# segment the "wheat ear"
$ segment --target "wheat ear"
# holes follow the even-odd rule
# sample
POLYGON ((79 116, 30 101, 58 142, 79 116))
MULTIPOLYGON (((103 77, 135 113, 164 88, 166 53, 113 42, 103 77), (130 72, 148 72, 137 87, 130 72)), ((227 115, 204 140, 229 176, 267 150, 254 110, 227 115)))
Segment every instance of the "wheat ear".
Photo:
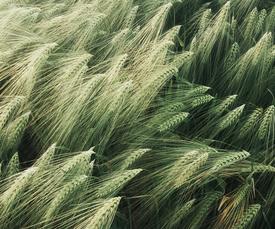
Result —
POLYGON ((244 214, 239 221, 239 222, 235 223, 237 224, 233 226, 233 229, 246 229, 255 219, 257 215, 261 208, 261 205, 259 204, 252 204, 254 205, 250 205, 247 210, 246 210, 244 214))

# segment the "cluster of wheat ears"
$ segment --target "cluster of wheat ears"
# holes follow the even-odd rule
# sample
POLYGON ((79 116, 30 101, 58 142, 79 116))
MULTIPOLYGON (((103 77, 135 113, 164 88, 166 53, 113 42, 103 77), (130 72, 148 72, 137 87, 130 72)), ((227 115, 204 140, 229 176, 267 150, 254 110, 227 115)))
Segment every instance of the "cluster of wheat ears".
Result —
POLYGON ((247 228, 272 229, 275 225, 275 49, 274 41, 275 25, 275 0, 56 0, 0 0, 0 223, 0 228, 7 229, 25 228, 152 229, 207 229, 243 229, 247 228))

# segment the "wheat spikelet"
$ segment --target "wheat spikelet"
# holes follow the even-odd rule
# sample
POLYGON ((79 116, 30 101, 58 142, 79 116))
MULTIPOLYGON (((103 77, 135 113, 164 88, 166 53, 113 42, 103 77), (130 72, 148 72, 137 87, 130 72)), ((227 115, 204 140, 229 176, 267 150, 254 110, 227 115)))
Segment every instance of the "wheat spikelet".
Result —
POLYGON ((163 39, 162 41, 157 44, 154 45, 154 50, 152 50, 152 55, 151 53, 150 58, 152 58, 152 62, 155 60, 153 59, 158 59, 158 58, 163 61, 157 63, 162 64, 164 64, 165 63, 167 54, 169 50, 175 46, 175 43, 171 40, 167 39, 163 39))
POLYGON ((190 44, 189 51, 191 52, 195 52, 198 46, 198 41, 197 36, 194 36, 190 44))
POLYGON ((106 75, 104 74, 95 74, 97 75, 93 75, 93 77, 88 81, 87 82, 86 90, 84 91, 87 91, 87 95, 85 92, 84 97, 84 98, 89 99, 89 97, 87 96, 89 96, 91 91, 95 92, 99 91, 100 87, 99 88, 100 84, 100 81, 101 83, 104 79, 106 75))
POLYGON ((271 49, 271 53, 273 56, 274 58, 275 56, 275 45, 273 45, 271 49))
POLYGON ((190 228, 192 229, 196 229, 200 227, 203 222, 203 221, 207 216, 209 213, 209 211, 214 203, 221 197, 222 193, 218 192, 211 192, 213 193, 209 193, 199 206, 198 212, 197 210, 196 213, 196 217, 194 217, 191 224, 190 223, 190 228))
POLYGON ((211 89, 211 88, 207 86, 201 85, 202 86, 198 86, 193 89, 189 90, 186 94, 186 96, 191 97, 196 97, 201 95, 205 93, 209 90, 211 89))
POLYGON ((130 30, 127 28, 125 29, 124 29, 120 31, 115 35, 111 41, 111 43, 113 46, 117 46, 122 44, 126 41, 127 37, 129 34, 130 30))
POLYGON ((189 163, 201 153, 199 150, 191 150, 184 154, 185 155, 181 157, 177 160, 172 169, 172 171, 175 170, 173 171, 178 171, 178 169, 187 164, 188 163, 189 163))
POLYGON ((183 112, 180 113, 175 115, 159 126, 159 131, 162 133, 177 127, 179 125, 189 116, 189 113, 183 112))
MULTIPOLYGON (((248 54, 251 55, 247 57, 250 59, 250 63, 251 63, 256 66, 258 65, 260 66, 258 72, 259 76, 258 75, 259 79, 255 82, 260 82, 261 78, 260 77, 262 77, 266 74, 267 74, 269 70, 272 65, 272 56, 270 56, 270 49, 272 46, 272 34, 270 33, 265 33, 253 48, 251 48, 248 52, 248 54), (250 50, 252 52, 249 54, 250 50)), ((247 65, 247 69, 249 69, 249 65, 247 65)))
POLYGON ((209 154, 206 152, 200 152, 202 153, 198 155, 196 159, 189 164, 184 167, 178 177, 176 177, 174 181, 173 181, 176 188, 178 188, 185 184, 199 169, 201 167, 205 164, 208 159, 209 154))
POLYGON ((110 76, 107 78, 108 82, 110 82, 115 81, 115 80, 123 68, 123 67, 125 64, 128 58, 128 56, 127 54, 124 54, 120 55, 114 58, 112 65, 113 66, 109 69, 107 74, 110 76))
POLYGON ((243 80, 244 77, 246 73, 248 68, 249 68, 249 64, 251 63, 251 57, 253 53, 254 49, 252 48, 251 48, 241 57, 237 64, 237 65, 234 66, 234 71, 236 68, 236 73, 231 83, 229 84, 234 84, 234 87, 238 87, 239 90, 239 88, 237 84, 239 84, 241 80, 243 80))
POLYGON ((267 51, 267 53, 264 59, 264 61, 262 69, 262 74, 267 74, 268 72, 272 67, 273 61, 274 63, 275 56, 273 52, 271 51, 267 51))
POLYGON ((12 99, 9 103, 4 105, 5 106, 1 108, 0 115, 0 132, 6 124, 11 118, 11 116, 17 112, 22 104, 25 97, 17 96, 16 97, 12 99))
POLYGON ((269 15, 267 21, 268 19, 268 24, 267 22, 268 27, 268 31, 272 31, 273 27, 274 29, 275 23, 275 7, 273 7, 269 15))
POLYGON ((173 3, 171 4, 181 3, 184 1, 182 0, 165 0, 162 2, 167 3, 173 3))
POLYGON ((265 19, 266 19, 267 15, 267 11, 264 9, 262 10, 261 10, 259 14, 258 21, 255 27, 255 34, 258 35, 261 31, 263 27, 265 19))
POLYGON ((218 210, 222 212, 220 214, 216 223, 216 227, 218 228, 222 227, 227 228, 232 228, 232 227, 238 220, 243 213, 244 209, 245 209, 247 204, 249 201, 250 194, 253 189, 253 186, 251 180, 249 180, 236 189, 233 194, 229 196, 227 195, 224 196, 221 202, 218 210))
POLYGON ((50 4, 50 8, 46 9, 45 9, 44 13, 44 17, 49 19, 53 17, 54 16, 58 15, 64 11, 67 7, 68 6, 64 3, 56 3, 53 8, 52 4, 50 4))
POLYGON ((76 54, 58 59, 58 67, 48 75, 46 77, 46 85, 35 90, 37 95, 34 102, 39 112, 37 119, 40 120, 37 129, 43 128, 43 132, 46 132, 47 140, 49 143, 54 142, 58 142, 61 144, 63 139, 65 140, 71 132, 79 118, 87 101, 93 92, 97 94, 97 90, 92 90, 89 86, 94 86, 92 82, 96 84, 101 77, 97 75, 94 77, 84 82, 86 72, 88 68, 87 64, 92 56, 86 53, 79 54, 76 54), (48 93, 55 102, 53 105, 51 115, 46 112, 47 104, 43 103, 45 96, 48 97, 48 93), (58 85, 62 85, 62 90, 57 90, 58 85), (84 87, 80 91, 75 89, 80 89, 80 85, 84 87), (85 91, 89 89, 89 93, 85 91), (67 106, 69 102, 71 106, 67 106), (42 93, 38 90, 42 90, 42 93))
POLYGON ((234 35, 236 33, 238 22, 233 16, 232 18, 231 25, 231 29, 234 35))
POLYGON ((22 63, 20 62, 15 66, 19 69, 15 69, 13 70, 17 72, 16 73, 10 80, 9 84, 6 89, 5 89, 8 94, 23 95, 25 95, 27 99, 28 98, 29 98, 34 88, 35 84, 37 80, 37 76, 41 68, 45 63, 45 62, 49 57, 52 52, 57 45, 56 43, 47 43, 49 44, 44 44, 29 54, 26 59, 22 63))
POLYGON ((268 55, 270 52, 270 48, 272 45, 272 37, 271 33, 265 33, 257 43, 254 47, 250 48, 240 59, 234 66, 231 71, 226 72, 231 78, 229 83, 231 91, 238 91, 240 95, 244 96, 248 96, 256 101, 264 92, 263 88, 267 87, 267 84, 263 85, 263 87, 258 88, 257 91, 252 91, 247 88, 241 85, 248 84, 259 84, 262 78, 267 73, 271 66, 267 66, 263 63, 267 60, 268 55), (255 77, 251 78, 251 76, 252 75, 255 77))
POLYGON ((231 126, 237 122, 242 114, 242 113, 244 109, 245 105, 241 105, 243 106, 240 106, 229 112, 218 125, 218 131, 221 131, 231 126))
POLYGON ((91 43, 94 41, 98 34, 97 30, 99 26, 105 18, 107 16, 103 13, 96 12, 94 6, 91 4, 77 4, 70 8, 71 9, 61 16, 55 17, 48 21, 44 21, 39 25, 39 29, 43 30, 43 35, 49 37, 56 42, 61 45, 65 46, 69 44, 70 49, 76 51, 82 51, 86 48, 90 48, 91 43))
POLYGON ((2 194, 0 198, 1 208, 0 212, 3 214, 10 210, 15 203, 20 200, 20 196, 21 194, 29 184, 31 179, 35 173, 36 172, 36 168, 34 167, 32 167, 22 172, 22 174, 12 182, 11 186, 3 193, 2 194))
POLYGON ((210 9, 206 9, 203 13, 201 17, 201 21, 200 19, 198 34, 200 35, 204 32, 208 25, 210 21, 210 19, 212 15, 212 10, 210 9))
MULTIPOLYGON (((81 153, 67 160, 64 164, 60 169, 60 171, 63 175, 64 176, 68 176, 85 175, 89 173, 91 169, 90 165, 90 161, 92 154, 94 154, 93 148, 88 151, 81 152, 81 153)), ((62 177, 61 174, 60 177, 62 177)))
POLYGON ((165 64, 165 61, 168 50, 174 47, 174 42, 167 40, 168 41, 164 41, 159 44, 156 44, 154 50, 153 50, 151 55, 150 56, 150 60, 148 57, 148 62, 150 63, 151 61, 152 65, 153 66, 147 66, 151 68, 154 66, 158 64, 165 64))
POLYGON ((25 18, 26 16, 26 21, 29 22, 36 22, 38 19, 42 11, 41 10, 39 7, 30 7, 30 8, 26 13, 25 18))
POLYGON ((13 5, 13 7, 7 7, 6 9, 2 9, 1 12, 1 22, 0 26, 1 30, 0 36, 2 40, 5 40, 9 36, 11 31, 19 27, 29 23, 31 24, 35 21, 38 16, 40 12, 40 9, 36 7, 22 7, 13 5))
POLYGON ((139 49, 142 50, 150 43, 152 42, 156 43, 158 40, 165 24, 166 19, 170 10, 173 5, 170 2, 159 7, 156 12, 157 12, 147 23, 144 27, 140 29, 140 30, 135 37, 132 42, 134 47, 139 49))
POLYGON ((265 110, 264 115, 262 120, 258 131, 258 135, 259 139, 263 140, 266 136, 268 134, 270 125, 273 120, 274 110, 275 112, 275 106, 273 105, 271 105, 265 110))
POLYGON ((240 53, 240 48, 237 42, 235 42, 232 46, 229 52, 229 54, 226 60, 226 62, 225 66, 227 69, 231 67, 234 64, 238 57, 240 53))
POLYGON ((166 108, 168 110, 166 111, 173 112, 177 112, 182 110, 185 106, 186 105, 182 102, 178 102, 170 105, 166 108))
POLYGON ((139 25, 135 27, 132 32, 133 36, 135 36, 140 32, 141 28, 141 26, 139 25))
POLYGON ((137 149, 139 150, 135 150, 135 151, 130 153, 128 157, 124 160, 122 164, 120 165, 119 170, 124 170, 128 169, 137 161, 146 153, 150 151, 150 149, 137 149))
POLYGON ((143 170, 140 169, 135 169, 131 170, 126 170, 119 174, 118 176, 111 178, 111 180, 108 180, 104 182, 97 188, 95 196, 97 198, 102 198, 115 195, 118 192, 131 180, 136 176, 143 170))
POLYGON ((245 185, 241 186, 241 187, 238 191, 234 196, 234 200, 232 202, 232 207, 235 208, 242 202, 249 193, 250 192, 252 187, 250 183, 246 183, 245 185))
POLYGON ((132 27, 134 24, 134 22, 136 18, 139 8, 139 6, 134 6, 128 14, 125 19, 124 23, 124 27, 127 28, 132 28, 132 27))
POLYGON ((263 66, 262 70, 262 74, 264 74, 268 72, 269 65, 268 67, 267 63, 268 65, 268 54, 270 53, 269 50, 272 45, 272 34, 270 33, 265 33, 262 37, 257 43, 253 49, 254 53, 254 54, 252 57, 252 63, 256 65, 257 64, 262 64, 263 66))
POLYGON ((221 114, 227 110, 231 105, 233 105, 237 98, 237 95, 232 95, 228 97, 221 102, 223 103, 221 103, 215 108, 215 112, 219 114, 221 114))
POLYGON ((181 27, 182 26, 179 25, 175 26, 168 30, 165 34, 163 38, 163 40, 167 41, 171 41, 174 42, 180 31, 181 27))
POLYGON ((197 42, 198 46, 197 50, 199 51, 198 54, 201 58, 200 60, 204 63, 206 63, 216 42, 217 42, 219 38, 223 37, 223 35, 225 31, 225 25, 227 24, 227 20, 229 15, 230 7, 230 1, 229 1, 225 4, 224 4, 219 13, 209 24, 205 31, 202 33, 197 42))
MULTIPOLYGON (((116 1, 112 0, 107 0, 109 1, 92 1, 93 4, 97 4, 98 11, 102 12, 106 15, 106 19, 102 22, 104 24, 103 25, 107 27, 108 30, 112 30, 123 27, 125 24, 125 19, 129 18, 129 13, 127 12, 131 12, 132 8, 134 5, 133 1, 128 1, 120 0, 116 1), (104 25, 107 21, 108 25, 104 25)), ((134 16, 134 9, 132 12, 132 16, 134 16)), ((90 1, 86 1, 90 4, 92 2, 90 1)), ((92 8, 94 8, 93 5, 92 8)))
POLYGON ((13 149, 18 146, 17 145, 19 142, 28 123, 31 112, 27 112, 19 117, 10 124, 5 131, 4 136, 5 134, 4 141, 5 139, 6 150, 9 149, 13 149))
POLYGON ((90 165, 89 174, 92 175, 94 167, 95 161, 96 160, 94 160, 90 162, 90 165))
POLYGON ((166 82, 168 82, 171 78, 177 74, 178 70, 178 69, 172 66, 168 66, 168 67, 161 68, 155 71, 151 77, 150 81, 143 86, 145 87, 141 90, 144 90, 144 93, 140 94, 139 92, 135 98, 136 101, 138 101, 142 99, 144 100, 143 105, 143 109, 148 107, 150 103, 152 100, 163 86, 166 82))
POLYGON ((76 199, 76 198, 79 193, 77 192, 83 185, 86 181, 88 177, 84 175, 78 177, 76 177, 71 181, 66 184, 65 185, 62 189, 58 191, 58 192, 49 205, 45 214, 44 218, 46 222, 53 220, 55 215, 57 215, 59 211, 66 202, 67 201, 71 199, 71 198, 76 199))
POLYGON ((186 216, 189 212, 190 210, 193 206, 196 201, 197 200, 193 199, 187 202, 182 206, 180 207, 179 211, 176 212, 175 217, 176 218, 180 218, 178 217, 184 218, 184 216, 186 216))
POLYGON ((248 165, 244 167, 240 168, 240 172, 243 173, 274 173, 275 171, 275 167, 271 166, 272 165, 268 165, 257 163, 253 163, 252 165, 248 165))
POLYGON ((176 228, 182 220, 183 219, 189 214, 192 208, 193 207, 196 200, 194 199, 191 200, 185 203, 181 206, 176 207, 172 215, 167 220, 162 228, 176 228))
POLYGON ((172 63, 171 64, 171 65, 177 67, 175 68, 179 68, 183 66, 191 60, 193 56, 193 52, 184 52, 181 54, 176 55, 172 63))
POLYGON ((214 99, 214 97, 210 95, 205 95, 198 97, 194 99, 191 103, 191 107, 194 108, 196 108, 205 104, 208 103, 214 99))
POLYGON ((49 166, 54 156, 56 147, 56 143, 55 143, 49 147, 38 159, 35 163, 35 166, 39 168, 39 170, 42 169, 47 168, 48 164, 49 166))
POLYGON ((263 113, 263 109, 262 108, 258 108, 256 109, 255 109, 253 113, 249 115, 249 116, 247 120, 244 124, 240 130, 240 134, 239 135, 241 138, 245 136, 254 128, 257 123, 258 123, 259 119, 263 113))
POLYGON ((259 204, 252 204, 254 205, 250 205, 243 215, 241 219, 233 227, 233 229, 244 229, 248 227, 256 217, 261 208, 261 205, 259 204))
POLYGON ((117 92, 116 95, 110 107, 109 106, 110 111, 114 112, 115 111, 120 109, 125 102, 125 100, 127 97, 130 91, 132 90, 133 86, 133 81, 131 80, 123 83, 122 84, 119 88, 118 90, 118 94, 117 92))
POLYGON ((100 208, 88 221, 87 226, 84 228, 99 229, 107 228, 106 229, 110 228, 112 222, 116 213, 117 209, 121 199, 121 197, 117 197, 104 201, 103 205, 100 208))
POLYGON ((182 173, 182 172, 185 168, 186 167, 194 161, 200 156, 201 152, 198 150, 191 150, 184 154, 185 155, 181 157, 173 163, 173 165, 169 170, 168 176, 167 176, 170 180, 170 177, 180 177, 182 173))
POLYGON ((19 172, 19 157, 17 151, 12 157, 9 162, 7 166, 6 172, 6 176, 9 177, 19 172))
POLYGON ((38 46, 37 42, 26 41, 22 44, 27 46, 27 48, 22 50, 19 54, 15 53, 15 56, 12 56, 12 64, 1 73, 0 78, 5 77, 5 74, 12 75, 8 79, 4 86, 5 90, 5 94, 10 95, 23 95, 28 98, 30 96, 34 86, 40 69, 44 65, 50 54, 57 45, 56 43, 40 44, 38 46), (19 61, 17 55, 23 56, 19 61))
POLYGON ((250 155, 249 153, 245 151, 240 151, 242 152, 234 152, 230 153, 230 155, 225 156, 221 159, 220 159, 216 162, 214 164, 211 168, 210 171, 212 172, 216 172, 237 162, 245 159, 249 157, 250 155))
POLYGON ((249 15, 246 27, 244 33, 244 39, 246 40, 250 40, 252 37, 253 32, 255 24, 257 24, 258 15, 258 11, 257 8, 254 8, 249 15))
MULTIPOLYGON (((11 40, 11 44, 14 44, 14 48, 15 49, 6 51, 4 56, 2 57, 6 59, 7 60, 2 60, 3 62, 7 64, 11 62, 12 63, 15 65, 16 63, 15 61, 17 60, 18 56, 24 56, 24 59, 29 57, 30 52, 37 48, 37 45, 41 43, 42 41, 41 39, 33 34, 32 33, 30 37, 25 37, 23 34, 23 37, 18 38, 14 41, 12 42, 11 40)), ((23 62, 26 64, 27 66, 27 62, 23 62)), ((22 60, 21 58, 20 61, 22 60)), ((20 66, 23 67, 25 66, 20 66)))

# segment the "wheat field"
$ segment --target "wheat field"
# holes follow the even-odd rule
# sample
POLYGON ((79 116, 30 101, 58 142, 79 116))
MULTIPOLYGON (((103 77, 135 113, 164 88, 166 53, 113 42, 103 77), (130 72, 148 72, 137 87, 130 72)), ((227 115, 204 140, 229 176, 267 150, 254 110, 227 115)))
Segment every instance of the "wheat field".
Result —
POLYGON ((271 229, 275 227, 275 16, 275 0, 40 0, 0 0, 0 225, 1 229, 38 228, 69 229, 231 229, 271 229))

